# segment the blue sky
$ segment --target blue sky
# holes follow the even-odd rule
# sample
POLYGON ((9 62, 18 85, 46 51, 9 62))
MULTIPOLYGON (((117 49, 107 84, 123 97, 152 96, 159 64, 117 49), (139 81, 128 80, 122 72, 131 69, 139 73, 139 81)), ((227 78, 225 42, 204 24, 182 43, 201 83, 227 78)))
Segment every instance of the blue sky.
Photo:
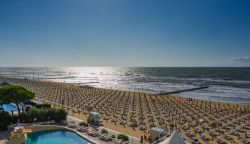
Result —
POLYGON ((47 66, 51 67, 56 66, 250 66, 250 1, 246 0, 209 0, 205 1, 197 0, 89 0, 0 0, 0 66, 47 66))

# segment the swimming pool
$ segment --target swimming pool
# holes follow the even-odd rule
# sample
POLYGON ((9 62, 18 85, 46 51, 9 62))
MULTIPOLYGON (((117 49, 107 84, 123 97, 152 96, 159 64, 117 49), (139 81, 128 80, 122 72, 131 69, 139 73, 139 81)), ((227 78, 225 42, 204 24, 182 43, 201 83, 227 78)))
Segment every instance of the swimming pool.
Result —
POLYGON ((13 104, 3 104, 2 106, 5 111, 12 111, 13 109, 13 111, 17 110, 16 106, 13 104))
POLYGON ((95 144, 93 143, 77 134, 77 133, 71 131, 65 130, 45 130, 47 131, 42 131, 29 134, 28 138, 27 139, 26 144, 95 144))

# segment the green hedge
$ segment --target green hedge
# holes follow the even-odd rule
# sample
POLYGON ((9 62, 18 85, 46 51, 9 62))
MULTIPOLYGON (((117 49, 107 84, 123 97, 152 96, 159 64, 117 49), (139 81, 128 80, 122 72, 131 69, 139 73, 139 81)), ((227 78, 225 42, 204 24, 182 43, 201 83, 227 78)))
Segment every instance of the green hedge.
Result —
POLYGON ((39 122, 41 121, 54 120, 57 122, 59 122, 66 119, 67 115, 67 113, 64 109, 60 109, 44 108, 38 108, 40 109, 35 108, 31 108, 28 112, 27 114, 29 118, 30 121, 34 121, 35 120, 39 122))
POLYGON ((80 126, 88 127, 89 126, 88 123, 84 122, 80 122, 79 125, 80 126))
POLYGON ((102 129, 101 132, 103 134, 108 134, 108 131, 106 129, 102 129))
POLYGON ((122 139, 124 141, 128 141, 129 139, 127 135, 123 134, 119 134, 117 138, 120 139, 122 139))
MULTIPOLYGON (((64 109, 60 109, 44 108, 36 109, 38 108, 32 108, 26 113, 20 113, 20 115, 18 116, 15 115, 11 117, 10 115, 10 119, 9 122, 12 122, 14 124, 18 122, 25 123, 37 122, 41 122, 51 120, 55 120, 55 122, 61 122, 61 121, 66 119, 67 115, 67 113, 64 109)), ((0 114, 0 124, 1 122, 2 117, 0 114)))
POLYGON ((40 109, 41 108, 51 108, 51 105, 49 104, 38 104, 37 103, 36 108, 40 109))

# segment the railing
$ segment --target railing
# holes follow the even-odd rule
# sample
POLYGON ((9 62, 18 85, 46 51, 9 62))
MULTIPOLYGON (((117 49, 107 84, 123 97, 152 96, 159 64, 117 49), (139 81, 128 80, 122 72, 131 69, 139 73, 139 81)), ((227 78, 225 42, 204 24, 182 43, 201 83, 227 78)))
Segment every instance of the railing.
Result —
POLYGON ((13 128, 17 126, 21 126, 19 125, 23 126, 27 126, 40 125, 48 125, 55 124, 55 121, 53 120, 49 121, 38 122, 28 123, 20 123, 9 125, 6 127, 9 129, 13 128))

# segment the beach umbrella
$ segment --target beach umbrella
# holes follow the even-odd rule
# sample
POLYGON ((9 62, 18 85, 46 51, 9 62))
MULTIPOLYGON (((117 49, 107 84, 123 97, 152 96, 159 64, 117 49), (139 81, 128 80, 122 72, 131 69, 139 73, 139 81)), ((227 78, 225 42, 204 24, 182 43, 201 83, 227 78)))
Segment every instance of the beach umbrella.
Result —
POLYGON ((81 113, 83 110, 80 108, 78 108, 78 113, 81 113))
POLYGON ((120 122, 120 125, 124 125, 128 123, 127 122, 123 120, 120 122))
POLYGON ((196 133, 202 133, 204 131, 199 127, 197 127, 194 129, 196 133))
POLYGON ((110 117, 106 116, 102 119, 107 120, 109 120, 109 118, 110 117))
POLYGON ((0 87, 12 85, 10 84, 5 81, 4 80, 1 84, 0 82, 0 87))
POLYGON ((118 115, 123 119, 127 117, 126 116, 122 114, 118 115))
POLYGON ((146 126, 142 125, 139 126, 140 130, 146 130, 146 126))
POLYGON ((159 120, 162 118, 159 116, 157 116, 156 119, 159 120))
POLYGON ((89 112, 85 110, 83 110, 82 113, 84 114, 88 114, 89 112))
POLYGON ((129 125, 132 127, 137 127, 137 123, 135 122, 133 122, 129 125))
POLYGON ((210 131, 210 135, 214 137, 220 135, 218 133, 214 131, 210 131))
POLYGON ((72 112, 75 113, 77 113, 77 109, 75 108, 73 108, 72 112))
POLYGON ((117 122, 118 120, 116 118, 112 118, 111 122, 117 122))

